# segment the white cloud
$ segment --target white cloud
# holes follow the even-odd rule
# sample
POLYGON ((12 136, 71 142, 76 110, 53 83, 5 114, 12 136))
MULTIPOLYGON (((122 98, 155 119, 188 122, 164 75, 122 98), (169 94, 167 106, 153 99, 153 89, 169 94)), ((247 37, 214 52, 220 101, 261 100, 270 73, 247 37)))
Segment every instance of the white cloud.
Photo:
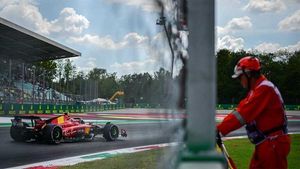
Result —
POLYGON ((252 27, 251 19, 247 16, 239 18, 234 18, 230 21, 228 22, 227 27, 230 29, 236 30, 247 29, 252 27))
POLYGON ((49 32, 48 28, 50 27, 50 23, 45 19, 44 19, 39 11, 39 9, 30 1, 20 0, 22 1, 17 1, 5 2, 5 6, 0 10, 0 16, 18 24, 27 28, 33 29, 38 32, 41 33, 45 34, 49 34, 49 32))
POLYGON ((10 1, 2 0, 1 3, 3 2, 2 7, 0 10, 0 16, 9 20, 15 23, 24 27, 45 35, 63 36, 67 36, 74 35, 82 33, 83 30, 88 28, 89 22, 84 16, 77 14, 73 8, 64 8, 60 13, 59 17, 53 21, 49 21, 43 17, 38 8, 33 0, 10 1))
POLYGON ((94 68, 97 67, 96 63, 97 59, 93 57, 85 57, 84 60, 86 61, 78 63, 78 67, 79 71, 88 72, 94 68))
POLYGON ((258 51, 258 52, 267 53, 273 53, 277 51, 280 47, 280 44, 276 43, 269 43, 263 42, 265 43, 262 43, 255 47, 254 49, 258 51))
POLYGON ((133 61, 121 63, 116 62, 108 67, 112 70, 118 72, 118 76, 125 74, 139 73, 146 72, 153 72, 157 70, 161 67, 170 68, 171 58, 170 49, 167 42, 164 32, 161 32, 151 38, 134 33, 129 33, 124 36, 120 41, 114 41, 111 37, 107 36, 105 37, 101 37, 97 35, 91 35, 87 34, 81 37, 72 37, 69 42, 90 46, 88 45, 93 45, 97 47, 97 50, 105 49, 114 50, 120 50, 127 47, 141 48, 143 50, 137 50, 139 49, 134 50, 136 53, 138 59, 139 57, 139 61, 133 61))
POLYGON ((258 12, 262 13, 267 12, 278 12, 286 9, 286 6, 283 0, 250 0, 248 4, 242 9, 247 10, 254 12, 258 12))
POLYGON ((257 52, 268 53, 275 53, 280 51, 284 51, 291 52, 300 51, 300 41, 298 41, 295 45, 291 45, 285 46, 284 47, 277 43, 267 43, 265 42, 260 44, 255 47, 254 46, 254 50, 259 51, 257 52))
POLYGON ((242 38, 236 38, 232 36, 227 35, 221 38, 218 38, 217 45, 217 50, 224 49, 233 50, 231 51, 236 51, 240 50, 244 48, 244 39, 242 38))
POLYGON ((159 9, 157 2, 154 0, 107 0, 108 2, 115 3, 119 3, 126 4, 126 5, 138 7, 144 10, 145 11, 151 12, 152 11, 160 11, 160 7, 159 9))
MULTIPOLYGON (((111 65, 110 68, 114 69, 112 70, 117 70, 117 71, 122 73, 122 75, 127 74, 140 73, 147 72, 152 73, 159 68, 157 66, 157 61, 156 61, 152 59, 148 59, 146 60, 140 61, 136 61, 120 63, 117 62, 111 65)), ((121 76, 120 74, 119 76, 121 76)))
POLYGON ((251 18, 247 16, 243 16, 245 17, 235 18, 231 19, 224 27, 219 27, 218 25, 217 30, 218 35, 223 35, 234 32, 234 31, 239 30, 250 29, 252 26, 251 18))
POLYGON ((284 47, 281 48, 281 50, 283 50, 291 52, 300 51, 300 41, 298 41, 295 45, 291 45, 284 47))
POLYGON ((22 0, 0 0, 0 8, 2 8, 8 5, 13 4, 19 1, 24 1, 22 0))
POLYGON ((134 45, 141 45, 148 41, 149 38, 145 36, 140 35, 137 33, 133 32, 131 33, 127 33, 129 34, 125 35, 123 41, 127 43, 125 44, 134 45))
POLYGON ((95 57, 85 56, 83 57, 78 57, 70 58, 71 62, 72 60, 74 64, 75 64, 77 69, 78 69, 78 73, 80 71, 82 71, 86 74, 91 70, 94 68, 98 67, 97 64, 97 58, 95 57))
POLYGON ((238 30, 241 30, 250 29, 252 26, 251 18, 247 16, 243 16, 245 17, 235 18, 231 19, 224 27, 219 27, 221 26, 216 27, 217 35, 218 35, 217 44, 217 50, 224 49, 228 49, 233 51, 237 51, 243 49, 244 45, 244 39, 242 38, 237 38, 230 35, 229 34, 233 33, 238 30))
POLYGON ((297 10, 295 13, 290 16, 287 17, 280 21, 278 25, 279 26, 279 30, 294 31, 300 31, 300 10, 297 10))
POLYGON ((66 33, 70 35, 83 33, 82 32, 83 30, 88 28, 89 26, 89 21, 82 15, 77 14, 75 10, 72 8, 64 8, 60 13, 59 17, 51 22, 51 24, 50 31, 55 32, 66 33))
POLYGON ((107 2, 114 3, 122 4, 130 6, 135 6, 133 7, 139 8, 147 12, 159 12, 161 11, 161 7, 160 7, 158 2, 162 2, 163 6, 165 11, 171 12, 174 8, 174 4, 175 4, 173 0, 106 0, 107 2))
POLYGON ((116 42, 109 36, 101 37, 97 35, 84 34, 86 35, 79 37, 70 37, 70 42, 75 43, 83 44, 85 45, 89 45, 91 44, 96 46, 100 48, 112 50, 125 48, 126 47, 135 46, 139 47, 144 45, 147 44, 148 38, 148 37, 140 35, 136 33, 129 33, 125 35, 121 41, 117 42, 116 42))
POLYGON ((110 68, 124 74, 140 73, 147 72, 152 73, 162 67, 166 69, 169 69, 171 64, 171 54, 170 49, 167 42, 166 37, 164 32, 160 32, 150 39, 144 37, 136 36, 139 34, 132 33, 131 36, 127 35, 122 39, 132 39, 132 36, 133 38, 135 43, 138 42, 143 45, 143 54, 141 55, 145 55, 145 58, 139 57, 142 60, 138 61, 132 61, 123 63, 119 63, 117 62, 111 65, 110 68))
POLYGON ((70 37, 70 42, 73 43, 75 42, 76 43, 84 45, 94 45, 100 48, 107 49, 118 49, 122 48, 127 44, 125 44, 121 42, 118 43, 113 41, 110 36, 101 37, 97 35, 84 34, 86 35, 79 37, 70 37))

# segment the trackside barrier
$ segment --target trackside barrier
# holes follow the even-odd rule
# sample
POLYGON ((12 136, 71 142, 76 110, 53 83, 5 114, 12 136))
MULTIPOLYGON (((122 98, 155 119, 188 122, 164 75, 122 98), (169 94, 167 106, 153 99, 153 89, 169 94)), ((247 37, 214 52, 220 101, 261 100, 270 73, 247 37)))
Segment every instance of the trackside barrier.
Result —
MULTIPOLYGON (((96 112, 110 110, 122 109, 127 108, 161 108, 163 107, 159 104, 150 104, 146 103, 132 104, 117 104, 95 105, 80 105, 76 104, 70 105, 63 105, 59 104, 55 105, 51 104, 15 104, 4 103, 0 104, 0 115, 4 115, 25 114, 34 114, 36 113, 41 114, 45 114, 70 113, 75 113, 96 112)), ((218 110, 230 110, 234 109, 238 105, 232 104, 218 104, 216 108, 218 110)), ((300 111, 300 105, 285 105, 285 109, 287 110, 296 111, 300 111)))
MULTIPOLYGON (((136 104, 128 104, 127 103, 126 108, 162 108, 164 107, 159 104, 153 104, 143 103, 140 103, 136 104)), ((217 104, 217 105, 216 109, 219 110, 232 110, 238 106, 235 104, 217 104)), ((300 110, 300 105, 285 105, 285 109, 287 110, 291 110, 298 111, 300 110)))
POLYGON ((125 108, 125 104, 116 104, 96 105, 81 105, 77 104, 69 105, 56 104, 58 105, 48 104, 17 104, 4 103, 0 104, 0 115, 5 115, 26 114, 47 114, 68 113, 79 113, 92 112, 96 112, 108 110, 112 110, 121 109, 125 108))
POLYGON ((217 110, 230 110, 236 108, 237 105, 233 104, 217 104, 217 110))
POLYGON ((160 104, 156 104, 142 103, 137 103, 139 104, 134 104, 133 103, 132 108, 161 108, 161 105, 160 104))
MULTIPOLYGON (((235 104, 218 104, 217 106, 217 110, 230 110, 235 108, 238 106, 235 104)), ((300 105, 285 105, 285 110, 298 111, 300 110, 300 105)))

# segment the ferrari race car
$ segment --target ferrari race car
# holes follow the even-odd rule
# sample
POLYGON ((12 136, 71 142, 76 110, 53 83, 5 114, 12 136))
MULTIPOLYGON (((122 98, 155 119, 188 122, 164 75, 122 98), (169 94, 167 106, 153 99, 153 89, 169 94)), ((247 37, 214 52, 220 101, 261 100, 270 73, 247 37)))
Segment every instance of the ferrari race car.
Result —
POLYGON ((24 141, 28 141, 33 139, 37 141, 42 141, 55 144, 58 144, 62 141, 89 141, 93 140, 96 135, 100 135, 102 134, 106 141, 115 141, 119 137, 119 133, 123 137, 127 137, 127 133, 124 129, 120 129, 115 125, 109 122, 107 122, 104 126, 100 125, 95 125, 91 123, 85 123, 82 119, 78 118, 71 118, 68 114, 64 114, 44 120, 38 116, 14 116, 14 119, 12 119, 12 125, 10 129, 10 134, 12 139, 19 142, 24 141))

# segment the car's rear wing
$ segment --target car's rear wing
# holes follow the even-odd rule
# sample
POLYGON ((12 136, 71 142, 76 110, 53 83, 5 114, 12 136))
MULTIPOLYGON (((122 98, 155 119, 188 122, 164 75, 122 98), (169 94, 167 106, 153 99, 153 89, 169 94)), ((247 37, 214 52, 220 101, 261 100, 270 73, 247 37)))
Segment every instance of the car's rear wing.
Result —
POLYGON ((13 119, 34 119, 32 120, 38 119, 42 119, 38 116, 31 116, 33 115, 29 116, 18 115, 13 117, 15 118, 13 119))
POLYGON ((11 118, 12 126, 24 127, 24 125, 27 127, 33 127, 35 125, 35 121, 38 120, 43 120, 38 116, 31 116, 33 115, 28 116, 24 115, 16 115, 12 120, 11 118))

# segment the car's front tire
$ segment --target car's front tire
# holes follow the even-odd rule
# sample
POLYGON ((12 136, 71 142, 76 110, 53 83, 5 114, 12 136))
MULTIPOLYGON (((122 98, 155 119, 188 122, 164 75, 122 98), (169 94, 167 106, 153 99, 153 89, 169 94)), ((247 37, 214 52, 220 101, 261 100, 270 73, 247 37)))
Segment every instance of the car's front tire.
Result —
POLYGON ((119 130, 117 126, 113 124, 109 123, 107 123, 104 127, 103 132, 103 136, 106 140, 107 141, 114 141, 118 138, 119 134, 119 130))

